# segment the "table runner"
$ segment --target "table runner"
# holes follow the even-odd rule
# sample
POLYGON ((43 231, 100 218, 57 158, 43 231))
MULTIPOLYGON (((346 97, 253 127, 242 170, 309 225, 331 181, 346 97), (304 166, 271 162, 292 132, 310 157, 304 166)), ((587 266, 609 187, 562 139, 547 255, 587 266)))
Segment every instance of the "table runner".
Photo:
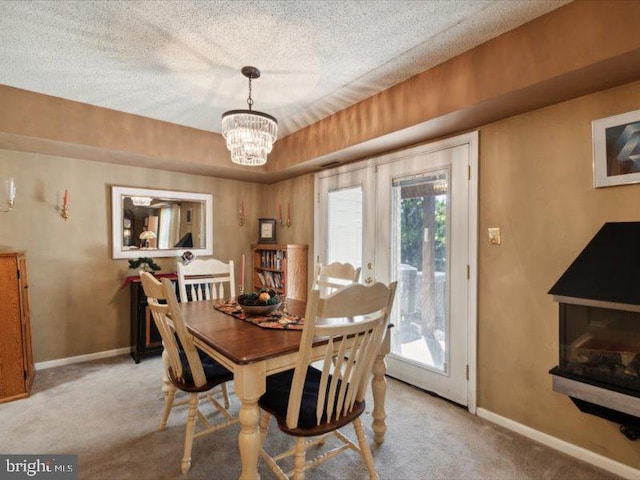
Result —
POLYGON ((281 311, 275 311, 268 315, 264 316, 246 316, 236 301, 228 301, 215 304, 214 308, 222 312, 237 318, 248 322, 263 328, 276 329, 280 329, 303 330, 304 318, 290 313, 285 314, 281 311))

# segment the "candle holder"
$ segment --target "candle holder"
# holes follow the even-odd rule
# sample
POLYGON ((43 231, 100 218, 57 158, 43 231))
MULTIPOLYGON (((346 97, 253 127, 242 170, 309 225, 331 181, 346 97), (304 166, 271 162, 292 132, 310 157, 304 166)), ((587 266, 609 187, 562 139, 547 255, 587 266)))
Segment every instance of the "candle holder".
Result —
POLYGON ((68 204, 69 206, 69 193, 67 188, 64 193, 62 206, 60 209, 60 215, 65 221, 69 219, 70 216, 69 211, 68 204))
POLYGON ((239 289, 239 296, 243 295, 245 290, 245 288, 244 284, 240 284, 242 285, 238 285, 239 289))
POLYGON ((70 216, 68 206, 63 205, 61 208, 61 212, 60 215, 65 221, 69 219, 70 216))
POLYGON ((14 178, 7 178, 0 181, 0 211, 5 213, 11 211, 15 204, 15 182, 14 178))
POLYGON ((291 213, 290 202, 288 202, 287 205, 287 217, 286 222, 285 224, 287 228, 291 227, 292 224, 291 219, 291 213))

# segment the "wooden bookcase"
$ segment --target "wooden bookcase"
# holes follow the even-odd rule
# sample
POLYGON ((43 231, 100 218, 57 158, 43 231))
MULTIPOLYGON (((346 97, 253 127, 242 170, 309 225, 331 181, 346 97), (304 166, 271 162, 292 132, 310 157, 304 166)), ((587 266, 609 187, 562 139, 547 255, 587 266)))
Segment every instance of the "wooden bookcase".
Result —
POLYGON ((252 249, 251 289, 255 290, 264 289, 273 289, 279 294, 289 298, 306 302, 307 296, 307 258, 308 246, 292 244, 253 244, 252 249))
POLYGON ((29 396, 35 375, 32 347, 26 257, 23 252, 0 253, 0 305, 0 403, 6 402, 29 396))

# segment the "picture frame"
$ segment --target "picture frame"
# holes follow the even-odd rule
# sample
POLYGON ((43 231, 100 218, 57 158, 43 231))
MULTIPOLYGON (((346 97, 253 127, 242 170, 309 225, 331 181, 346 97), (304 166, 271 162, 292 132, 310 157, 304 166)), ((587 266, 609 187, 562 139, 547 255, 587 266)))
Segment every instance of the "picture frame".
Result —
POLYGON ((258 243, 276 243, 276 220, 272 218, 258 218, 259 225, 258 229, 259 235, 258 243))
POLYGON ((594 188, 606 187, 627 184, 640 183, 640 110, 633 111, 592 121, 593 160, 594 182, 594 188))

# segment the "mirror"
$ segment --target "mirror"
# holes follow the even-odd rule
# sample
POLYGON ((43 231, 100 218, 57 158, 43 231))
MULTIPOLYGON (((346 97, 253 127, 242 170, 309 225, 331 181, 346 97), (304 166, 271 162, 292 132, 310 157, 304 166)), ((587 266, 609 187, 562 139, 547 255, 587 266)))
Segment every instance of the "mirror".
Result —
POLYGON ((112 186, 112 241, 113 251, 112 258, 165 257, 181 256, 185 251, 190 251, 197 255, 213 255, 212 239, 213 225, 212 220, 212 195, 196 193, 112 186))

